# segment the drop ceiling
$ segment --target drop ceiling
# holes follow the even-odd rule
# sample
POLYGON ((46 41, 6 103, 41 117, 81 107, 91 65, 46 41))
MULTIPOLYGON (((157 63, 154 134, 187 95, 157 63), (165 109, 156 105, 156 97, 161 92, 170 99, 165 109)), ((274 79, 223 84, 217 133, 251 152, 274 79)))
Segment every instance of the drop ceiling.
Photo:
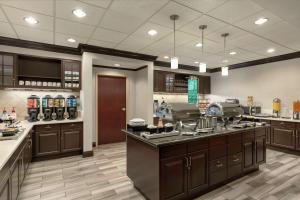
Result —
POLYGON ((234 64, 283 54, 300 51, 300 0, 169 0, 38 0, 0 0, 0 36, 73 47, 77 47, 78 43, 82 43, 158 56, 158 60, 167 61, 164 56, 172 56, 173 39, 172 23, 168 17, 172 14, 177 14, 181 17, 176 24, 176 51, 179 58, 179 63, 197 66, 194 62, 201 61, 207 62, 209 68, 219 67, 224 59, 229 60, 228 64, 234 64), (201 48, 194 46, 200 41, 201 33, 198 27, 203 24, 208 25, 204 40, 204 55, 201 54, 201 48), (223 53, 223 40, 220 35, 226 32, 230 34, 227 40, 226 59, 223 53), (77 18, 71 12, 79 7, 88 14, 83 18, 77 18), (35 25, 29 25, 23 19, 27 16, 32 16, 40 22, 35 25), (262 25, 255 25, 254 21, 262 17, 269 18, 268 22, 262 25), (147 32, 152 29, 157 30, 158 34, 150 37, 147 32), (275 48, 275 53, 266 53, 268 48, 275 48), (67 38, 74 38, 76 43, 68 43, 67 38), (230 51, 236 51, 237 55, 229 55, 230 51))

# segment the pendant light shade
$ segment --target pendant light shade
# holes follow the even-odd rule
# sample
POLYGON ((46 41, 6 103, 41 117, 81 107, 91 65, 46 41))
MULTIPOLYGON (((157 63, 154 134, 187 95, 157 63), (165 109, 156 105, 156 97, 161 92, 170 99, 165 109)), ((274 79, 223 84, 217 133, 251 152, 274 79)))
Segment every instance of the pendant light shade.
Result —
POLYGON ((199 63, 199 72, 202 73, 206 73, 206 65, 207 67, 206 63, 199 63))
POLYGON ((222 71, 221 72, 222 76, 228 76, 229 75, 228 68, 229 67, 225 66, 223 68, 222 66, 222 71))
POLYGON ((171 69, 178 69, 178 58, 176 57, 172 57, 171 60, 171 69))
MULTIPOLYGON (((228 66, 227 67, 225 63, 227 62, 225 62, 222 63, 226 66, 222 66, 221 71, 222 76, 227 76, 229 75, 229 71, 228 66)), ((229 36, 229 33, 225 33, 221 35, 224 39, 224 60, 223 58, 224 62, 226 60, 226 37, 229 36)))
POLYGON ((171 59, 171 69, 178 69, 178 61, 179 63, 177 56, 176 58, 175 49, 175 21, 178 20, 179 16, 174 14, 175 15, 171 15, 170 17, 171 21, 172 19, 174 23, 173 24, 174 38, 173 45, 174 43, 173 56, 171 59))
MULTIPOLYGON (((203 60, 204 50, 204 31, 207 27, 207 25, 200 25, 199 28, 202 32, 201 38, 202 40, 201 45, 202 43, 202 58, 203 60)), ((199 72, 202 73, 206 73, 206 69, 207 67, 206 63, 202 62, 200 62, 199 65, 199 72)))

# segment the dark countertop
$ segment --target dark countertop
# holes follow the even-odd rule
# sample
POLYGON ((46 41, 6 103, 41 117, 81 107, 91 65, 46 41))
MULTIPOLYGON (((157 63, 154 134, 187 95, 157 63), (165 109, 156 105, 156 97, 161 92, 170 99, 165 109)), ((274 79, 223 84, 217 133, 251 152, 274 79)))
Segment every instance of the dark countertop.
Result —
POLYGON ((128 131, 123 129, 122 131, 128 135, 154 147, 157 148, 174 144, 181 143, 189 141, 197 140, 205 138, 213 137, 217 136, 233 134, 244 131, 256 129, 257 128, 267 127, 270 125, 266 125, 264 126, 260 126, 243 128, 235 129, 229 128, 231 129, 218 129, 213 132, 209 133, 204 133, 194 136, 186 136, 180 135, 167 137, 152 139, 148 139, 141 136, 141 132, 136 132, 128 131))

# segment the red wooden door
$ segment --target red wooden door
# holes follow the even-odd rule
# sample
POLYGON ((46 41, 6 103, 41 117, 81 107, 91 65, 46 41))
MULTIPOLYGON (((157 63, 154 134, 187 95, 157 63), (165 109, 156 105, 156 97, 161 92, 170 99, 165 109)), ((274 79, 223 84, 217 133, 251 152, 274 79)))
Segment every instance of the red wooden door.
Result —
POLYGON ((126 77, 102 76, 98 76, 98 145, 103 144, 119 142, 125 141, 125 134, 121 132, 121 129, 124 129, 126 125, 126 77))

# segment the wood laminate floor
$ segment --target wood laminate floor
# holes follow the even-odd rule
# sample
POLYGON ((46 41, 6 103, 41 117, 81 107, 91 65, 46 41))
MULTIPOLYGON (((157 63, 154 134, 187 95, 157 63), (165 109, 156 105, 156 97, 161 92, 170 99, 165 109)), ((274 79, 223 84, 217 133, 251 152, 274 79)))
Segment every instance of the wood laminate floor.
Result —
MULTIPOLYGON (((99 147, 94 150, 94 157, 84 158, 77 156, 41 162, 36 162, 31 164, 20 194, 19 200, 101 200, 122 200, 126 199, 135 200, 145 200, 134 188, 130 180, 126 175, 126 148, 125 143, 116 144, 104 145, 99 147)), ((196 200, 255 200, 259 199, 268 200, 300 200, 300 157, 270 150, 267 150, 267 163, 261 166, 259 171, 239 179, 200 197, 196 200)))

